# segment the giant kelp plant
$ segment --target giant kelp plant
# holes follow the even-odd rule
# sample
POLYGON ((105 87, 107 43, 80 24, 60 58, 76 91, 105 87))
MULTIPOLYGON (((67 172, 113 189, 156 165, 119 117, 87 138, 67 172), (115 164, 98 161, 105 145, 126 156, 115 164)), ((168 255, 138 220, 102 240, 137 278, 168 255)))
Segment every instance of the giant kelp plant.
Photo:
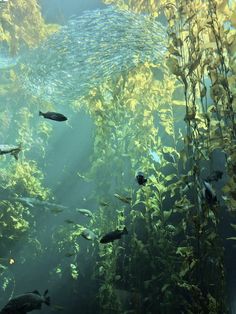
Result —
MULTIPOLYGON (((235 21, 235 5, 224 0, 168 1, 115 0, 103 2, 119 7, 112 19, 127 20, 141 16, 135 34, 142 31, 142 38, 150 35, 150 26, 160 19, 167 22, 168 47, 163 63, 156 62, 156 58, 147 52, 133 62, 133 53, 126 58, 132 65, 124 66, 117 50, 112 54, 114 46, 105 41, 103 56, 109 59, 101 65, 116 63, 106 71, 93 61, 96 54, 92 50, 95 41, 88 39, 91 49, 88 62, 83 51, 81 62, 86 64, 82 71, 80 88, 87 87, 80 95, 73 90, 78 80, 75 72, 63 90, 61 109, 67 98, 71 110, 80 112, 83 107, 91 117, 95 126, 90 170, 83 174, 77 174, 87 182, 92 182, 89 200, 95 206, 99 205, 87 227, 101 234, 126 226, 129 234, 120 241, 105 245, 97 244, 83 250, 91 253, 88 273, 93 272, 91 286, 95 281, 98 289, 99 310, 94 306, 90 312, 109 313, 212 313, 228 313, 224 258, 224 244, 221 231, 226 216, 234 217, 235 213, 235 102, 235 47, 236 42, 235 21), (147 178, 147 183, 141 187, 134 180, 136 171, 143 171, 147 178), (86 84, 85 79, 89 74, 93 77, 92 84, 86 84), (91 72, 91 65, 96 64, 95 77, 91 72), (109 73, 98 79, 97 73, 109 73)), ((84 227, 70 220, 65 225, 54 226, 51 245, 41 246, 35 224, 39 216, 21 201, 23 196, 36 197, 43 201, 49 198, 50 193, 43 185, 42 170, 36 161, 30 160, 30 151, 35 152, 36 160, 42 160, 39 155, 48 156, 44 148, 51 130, 46 122, 40 122, 34 130, 35 119, 30 110, 39 104, 46 109, 54 108, 55 104, 49 103, 61 97, 56 85, 62 77, 54 79, 54 72, 47 73, 47 67, 35 68, 33 62, 28 68, 21 64, 16 70, 2 70, 1 97, 8 100, 0 117, 4 128, 0 139, 12 125, 16 126, 15 137, 25 146, 24 159, 21 163, 13 164, 5 160, 1 172, 2 209, 1 224, 1 255, 9 256, 9 249, 22 238, 32 244, 33 255, 42 256, 45 249, 59 257, 64 253, 73 259, 71 263, 54 263, 54 268, 49 270, 52 282, 57 274, 61 281, 68 266, 74 281, 72 289, 80 285, 80 264, 89 258, 83 256, 78 240, 84 227), (45 94, 34 97, 22 90, 21 82, 32 91, 39 82, 45 94), (10 105, 12 93, 18 93, 17 102, 10 105), (49 83, 53 79, 56 94, 52 94, 49 83), (49 80, 45 87, 40 79, 44 76, 49 80), (35 76, 31 87, 30 74, 35 76), (30 76, 20 80, 16 78, 26 75, 30 76)), ((75 22, 71 21, 72 28, 66 28, 43 44, 61 56, 52 62, 67 60, 72 68, 74 63, 74 38, 68 39, 67 35, 73 36, 75 22), (65 41, 56 46, 56 38, 60 38, 65 33, 65 41), (73 44, 69 50, 63 50, 68 42, 73 44)), ((0 270, 4 275, 4 290, 12 278, 3 264, 0 270)), ((38 34, 44 34, 43 30, 47 29, 40 17, 38 34)), ((146 43, 137 38, 138 45, 131 45, 139 51, 146 43)), ((16 2, 27 11, 29 7, 21 1, 16 2)), ((7 33, 8 25, 2 25, 2 33, 7 33)), ((51 54, 39 62, 50 61, 51 54)), ((157 40, 158 30, 149 45, 157 40)), ((98 12, 99 20, 104 22, 102 13, 98 12)), ((69 69, 65 65, 65 74, 70 75, 69 69)), ((100 51, 102 42, 99 42, 96 52, 100 51)), ((38 63, 42 52, 39 45, 38 63)), ((105 14, 111 13, 116 9, 110 8, 105 14)), ((40 45, 41 35, 37 39, 36 44, 40 45)), ((19 50, 10 46, 10 52, 19 50)), ((231 241, 236 238, 232 230, 231 241)), ((29 43, 33 35, 29 32, 29 43)), ((87 39, 90 32, 82 36, 87 39)), ((23 23, 20 27, 27 30, 23 23)), ((87 14, 88 21, 92 15, 87 14)))
MULTIPOLYGON (((233 174, 234 154, 234 92, 232 84, 234 80, 234 47, 235 37, 233 8, 225 1, 182 1, 157 3, 153 1, 149 3, 126 1, 117 1, 117 5, 122 9, 129 9, 140 12, 155 11, 150 15, 155 17, 159 11, 165 14, 169 25, 169 53, 166 64, 169 70, 164 66, 158 68, 159 73, 152 64, 148 63, 127 75, 123 75, 110 86, 106 85, 93 93, 88 102, 89 109, 94 112, 97 129, 95 152, 97 156, 94 166, 98 166, 101 195, 104 185, 108 186, 107 178, 108 174, 104 176, 105 182, 101 181, 102 175, 112 167, 113 176, 109 183, 109 195, 117 191, 132 198, 131 204, 118 208, 114 226, 130 225, 130 238, 124 247, 102 249, 100 274, 104 279, 104 284, 100 290, 101 305, 108 314, 111 309, 121 314, 125 311, 114 303, 115 296, 119 302, 119 293, 116 289, 122 289, 130 292, 129 298, 134 301, 130 310, 136 313, 144 311, 166 313, 182 312, 195 313, 227 313, 227 305, 225 294, 225 278, 223 260, 223 246, 219 231, 219 226, 227 209, 233 211, 234 178, 233 174), (218 202, 209 202, 202 191, 204 187, 204 181, 214 170, 218 156, 216 152, 221 152, 225 159, 225 168, 231 178, 221 192, 224 202, 218 196, 218 202), (138 191, 125 187, 132 184, 126 174, 134 175, 134 170, 140 168, 150 175, 147 185, 138 191), (152 162, 152 152, 157 153, 159 162, 152 162), (182 118, 186 125, 186 130, 178 120, 182 118), (182 106, 178 111, 177 104, 182 106), (177 78, 175 82, 172 74, 177 78)), ((107 208, 101 207, 103 221, 112 219, 107 208)))

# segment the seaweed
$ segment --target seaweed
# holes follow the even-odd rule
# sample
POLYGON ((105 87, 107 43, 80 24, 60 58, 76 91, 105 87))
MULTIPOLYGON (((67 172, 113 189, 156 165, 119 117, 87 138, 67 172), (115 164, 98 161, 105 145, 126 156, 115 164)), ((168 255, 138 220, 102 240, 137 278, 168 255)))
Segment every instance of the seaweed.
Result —
POLYGON ((9 52, 12 56, 16 55, 20 49, 31 48, 36 46, 44 39, 49 35, 57 30, 58 30, 58 26, 53 24, 49 25, 45 24, 45 23, 42 17, 40 8, 36 0, 20 0, 14 1, 10 0, 1 7, 0 18, 0 41, 3 46, 8 48, 9 52))
MULTIPOLYGON (((44 252, 56 257, 48 272, 53 279, 63 280, 68 273, 73 280, 72 288, 77 287, 80 276, 80 262, 92 259, 93 278, 98 284, 99 309, 101 313, 228 313, 227 302, 224 247, 220 226, 226 223, 224 219, 228 212, 234 217, 236 204, 235 183, 235 89, 234 84, 236 72, 234 55, 236 39, 235 29, 225 29, 224 23, 228 21, 235 27, 235 13, 225 1, 195 1, 144 1, 103 1, 140 14, 145 13, 152 19, 164 15, 168 23, 169 44, 165 62, 159 66, 148 62, 118 74, 90 90, 68 106, 76 112, 85 109, 94 122, 93 151, 91 158, 91 167, 88 172, 78 176, 82 181, 94 183, 88 200, 99 206, 86 227, 101 235, 112 230, 126 226, 129 234, 121 240, 105 246, 96 242, 85 248, 90 257, 82 257, 83 246, 78 241, 84 227, 73 220, 68 219, 54 228, 47 248, 43 246, 35 223, 39 215, 44 216, 46 210, 39 212, 32 210, 12 198, 27 196, 47 200, 54 195, 45 187, 41 161, 46 157, 47 142, 52 129, 47 123, 39 121, 37 131, 33 127, 34 117, 29 110, 39 105, 50 110, 54 108, 53 104, 25 94, 15 72, 3 71, 3 78, 0 87, 0 97, 5 100, 0 116, 6 132, 15 126, 15 139, 23 144, 25 149, 21 163, 13 164, 3 156, 0 187, 2 193, 1 204, 1 254, 7 255, 8 249, 20 241, 25 241, 31 246, 31 259, 42 258, 44 252), (211 203, 204 193, 207 179, 213 171, 214 162, 218 159, 216 152, 224 156, 224 182, 220 188, 214 182, 210 183, 216 194, 216 200, 211 203), (139 186, 135 181, 135 172, 142 169, 148 179, 144 186, 139 186), (31 160, 30 151, 34 151, 39 162, 31 160), (9 98, 10 93, 15 97, 9 98)), ((19 49, 21 39, 28 48, 37 45, 50 33, 50 27, 45 25, 35 1, 16 1, 20 16, 9 16, 14 11, 11 0, 1 15, 2 22, 0 31, 2 41, 6 41, 12 54, 16 54, 19 49), (29 10, 33 10, 37 23, 30 29, 29 10), (19 34, 17 22, 26 21, 24 32, 19 34)), ((1 264, 0 275, 4 274, 4 290, 13 278, 1 264)), ((230 221, 232 235, 227 238, 235 242, 235 224, 230 221)), ((3 129, 0 134, 2 140, 4 136, 3 129)))

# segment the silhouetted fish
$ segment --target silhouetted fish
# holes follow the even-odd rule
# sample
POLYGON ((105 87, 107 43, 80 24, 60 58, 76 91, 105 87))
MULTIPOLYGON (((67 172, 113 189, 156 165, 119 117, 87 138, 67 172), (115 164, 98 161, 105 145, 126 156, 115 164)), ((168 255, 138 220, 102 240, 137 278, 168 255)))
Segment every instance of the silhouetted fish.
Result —
POLYGON ((40 111, 39 112, 39 116, 43 116, 45 118, 61 122, 64 121, 68 120, 66 119, 68 118, 63 115, 64 114, 53 112, 48 112, 44 113, 40 111))
POLYGON ((25 314, 32 311, 36 309, 41 309, 43 303, 44 303, 49 306, 50 304, 50 297, 45 295, 49 294, 47 289, 42 296, 40 294, 36 289, 35 291, 23 294, 15 297, 10 300, 0 312, 0 314, 25 314))
POLYGON ((118 230, 118 229, 109 233, 105 235, 101 238, 100 243, 106 244, 105 243, 113 242, 114 240, 121 239, 122 235, 127 234, 128 234, 128 232, 126 228, 125 226, 123 230, 118 230))
POLYGON ((222 171, 216 170, 211 174, 211 175, 207 177, 207 180, 208 182, 217 181, 221 179, 222 179, 223 173, 222 171))
POLYGON ((145 178, 143 173, 139 171, 136 175, 136 179, 139 185, 145 185, 147 181, 147 179, 145 178))
POLYGON ((18 155, 21 150, 22 150, 21 145, 17 146, 9 145, 0 145, 0 155, 9 154, 13 156, 17 161, 18 159, 18 155))

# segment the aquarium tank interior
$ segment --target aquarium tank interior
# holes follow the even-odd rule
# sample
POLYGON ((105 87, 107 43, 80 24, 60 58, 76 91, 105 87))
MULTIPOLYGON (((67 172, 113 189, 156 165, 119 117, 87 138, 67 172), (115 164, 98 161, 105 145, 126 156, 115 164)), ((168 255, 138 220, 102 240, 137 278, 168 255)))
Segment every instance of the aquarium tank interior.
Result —
POLYGON ((53 313, 74 314, 236 314, 236 0, 0 0, 0 314, 53 313))

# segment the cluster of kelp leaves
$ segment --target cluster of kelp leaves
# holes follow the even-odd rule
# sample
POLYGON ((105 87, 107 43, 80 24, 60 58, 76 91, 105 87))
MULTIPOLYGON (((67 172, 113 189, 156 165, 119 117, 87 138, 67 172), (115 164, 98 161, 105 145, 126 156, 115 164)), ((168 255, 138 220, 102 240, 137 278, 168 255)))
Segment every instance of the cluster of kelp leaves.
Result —
MULTIPOLYGON (((121 8, 134 11, 139 14, 144 12, 150 14, 150 18, 157 18, 160 14, 165 15, 168 22, 169 47, 166 63, 159 66, 149 63, 143 64, 126 73, 118 75, 94 89, 73 104, 73 110, 81 110, 81 103, 93 119, 96 126, 91 170, 83 177, 96 183, 90 197, 100 205, 89 227, 104 232, 126 225, 130 235, 121 242, 101 246, 95 244, 93 255, 94 262, 91 271, 100 284, 98 295, 100 313, 227 313, 224 260, 224 249, 220 231, 225 215, 235 216, 236 196, 235 191, 236 183, 235 128, 234 113, 236 102, 235 80, 236 76, 235 52, 236 48, 236 7, 223 0, 193 1, 183 0, 157 1, 151 0, 144 2, 140 0, 107 1, 107 5, 113 3, 121 8), (217 168, 219 158, 223 159, 224 183, 216 187, 218 202, 212 206, 202 197, 203 180, 215 170, 223 170, 217 168), (133 178, 137 169, 141 169, 149 176, 148 183, 140 189, 134 185, 133 178), (132 198, 130 203, 122 203, 113 197, 114 192, 132 198), (158 157, 153 160, 153 151, 158 157)), ((9 201, 9 194, 36 196, 46 201, 51 194, 43 185, 43 175, 36 161, 24 159, 19 163, 1 161, 1 174, 0 249, 1 255, 6 256, 15 243, 23 239, 32 244, 32 250, 37 256, 43 251, 34 228, 34 214, 20 203, 9 201)), ((5 73, 7 82, 12 81, 10 85, 4 83, 4 72, 1 78, 0 95, 6 101, 1 105, 0 122, 2 127, 0 137, 2 141, 15 122, 15 138, 24 144, 25 152, 37 146, 44 155, 44 145, 50 133, 48 123, 42 122, 37 130, 30 128, 31 115, 30 110, 42 100, 27 96, 22 91, 14 70, 5 73), (26 105, 19 108, 11 101, 14 92, 26 105)), ((11 8, 11 0, 5 12, 1 13, 0 39, 9 43, 12 53, 17 50, 17 38, 23 39, 27 47, 36 44, 54 28, 46 26, 42 21, 34 0, 28 1, 18 0, 11 8), (32 29, 31 16, 37 20, 32 29), (9 14, 18 4, 14 15, 9 14)), ((77 239, 81 231, 76 225, 60 229, 60 236, 55 244, 59 251, 65 243, 70 243, 72 249, 79 253, 77 239)), ((76 284, 80 283, 75 257, 71 268, 76 284)), ((11 277, 5 269, 9 266, 1 265, 0 272, 4 274, 6 288, 11 277)), ((229 240, 234 242, 236 225, 231 224, 232 236, 229 240)), ((43 104, 44 108, 53 108, 52 104, 43 104)), ((61 274, 64 270, 58 267, 57 272, 61 274)))

